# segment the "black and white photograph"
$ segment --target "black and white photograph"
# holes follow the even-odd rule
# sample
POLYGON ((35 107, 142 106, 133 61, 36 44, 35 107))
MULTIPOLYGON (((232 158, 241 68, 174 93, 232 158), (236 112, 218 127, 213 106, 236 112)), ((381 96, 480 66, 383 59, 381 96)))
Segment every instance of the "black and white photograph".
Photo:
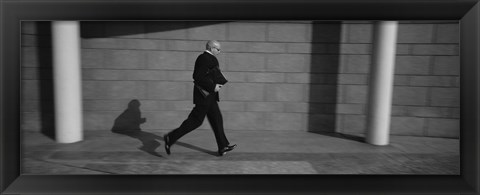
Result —
POLYGON ((36 175, 249 175, 442 175, 458 176, 461 172, 460 149, 461 122, 460 111, 460 22, 456 20, 338 20, 334 21, 312 20, 255 20, 221 21, 216 20, 100 21, 66 20, 36 21, 21 21, 20 94, 21 174, 36 175))

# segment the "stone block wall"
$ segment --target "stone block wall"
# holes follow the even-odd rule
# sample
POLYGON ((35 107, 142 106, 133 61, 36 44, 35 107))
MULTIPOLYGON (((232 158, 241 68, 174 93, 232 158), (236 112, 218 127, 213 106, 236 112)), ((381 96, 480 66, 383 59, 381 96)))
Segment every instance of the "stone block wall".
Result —
MULTIPOLYGON (((250 21, 240 22, 92 22, 81 22, 82 34, 82 64, 84 123, 85 130, 111 130, 115 120, 127 107, 130 101, 136 99, 141 102, 140 111, 148 121, 140 126, 145 130, 170 130, 179 126, 193 106, 192 101, 193 91, 192 72, 195 59, 204 50, 206 40, 215 39, 222 43, 222 53, 218 57, 221 68, 230 82, 222 89, 220 107, 223 112, 224 123, 227 130, 252 130, 338 132, 349 134, 361 134, 365 132, 366 104, 368 95, 369 69, 371 62, 373 24, 369 22, 250 21)), ((401 22, 399 27, 391 133, 398 135, 449 137, 459 138, 459 38, 457 21, 401 22)), ((22 129, 36 131, 52 128, 53 103, 49 22, 24 22, 22 26, 22 129)), ((210 129, 206 119, 200 129, 210 129)))

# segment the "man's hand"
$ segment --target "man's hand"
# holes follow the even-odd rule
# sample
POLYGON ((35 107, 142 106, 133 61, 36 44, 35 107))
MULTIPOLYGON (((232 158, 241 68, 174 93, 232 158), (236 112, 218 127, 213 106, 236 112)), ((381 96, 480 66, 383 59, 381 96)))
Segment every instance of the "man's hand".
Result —
POLYGON ((217 84, 216 84, 215 88, 215 92, 218 92, 221 88, 223 85, 217 84))

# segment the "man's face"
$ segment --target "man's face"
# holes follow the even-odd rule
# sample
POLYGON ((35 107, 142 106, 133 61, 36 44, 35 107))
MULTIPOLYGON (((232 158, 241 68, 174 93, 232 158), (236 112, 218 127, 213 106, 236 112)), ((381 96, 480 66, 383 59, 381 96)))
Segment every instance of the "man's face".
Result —
POLYGON ((215 55, 216 55, 220 54, 221 50, 221 48, 220 44, 216 43, 218 44, 214 44, 211 50, 211 52, 215 55))

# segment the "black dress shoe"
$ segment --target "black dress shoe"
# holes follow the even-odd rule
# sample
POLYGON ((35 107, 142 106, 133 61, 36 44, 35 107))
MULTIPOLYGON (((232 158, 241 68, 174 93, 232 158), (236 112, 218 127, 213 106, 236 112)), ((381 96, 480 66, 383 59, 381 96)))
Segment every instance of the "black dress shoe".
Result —
POLYGON ((223 149, 222 149, 218 151, 219 156, 222 156, 226 154, 226 151, 223 149))
POLYGON ((168 134, 166 136, 165 134, 163 138, 164 138, 165 145, 165 149, 167 154, 170 155, 171 151, 170 153, 170 142, 168 134))
POLYGON ((228 152, 232 150, 236 147, 236 144, 228 146, 227 146, 222 149, 221 148, 218 152, 219 156, 223 156, 224 155, 228 152))

